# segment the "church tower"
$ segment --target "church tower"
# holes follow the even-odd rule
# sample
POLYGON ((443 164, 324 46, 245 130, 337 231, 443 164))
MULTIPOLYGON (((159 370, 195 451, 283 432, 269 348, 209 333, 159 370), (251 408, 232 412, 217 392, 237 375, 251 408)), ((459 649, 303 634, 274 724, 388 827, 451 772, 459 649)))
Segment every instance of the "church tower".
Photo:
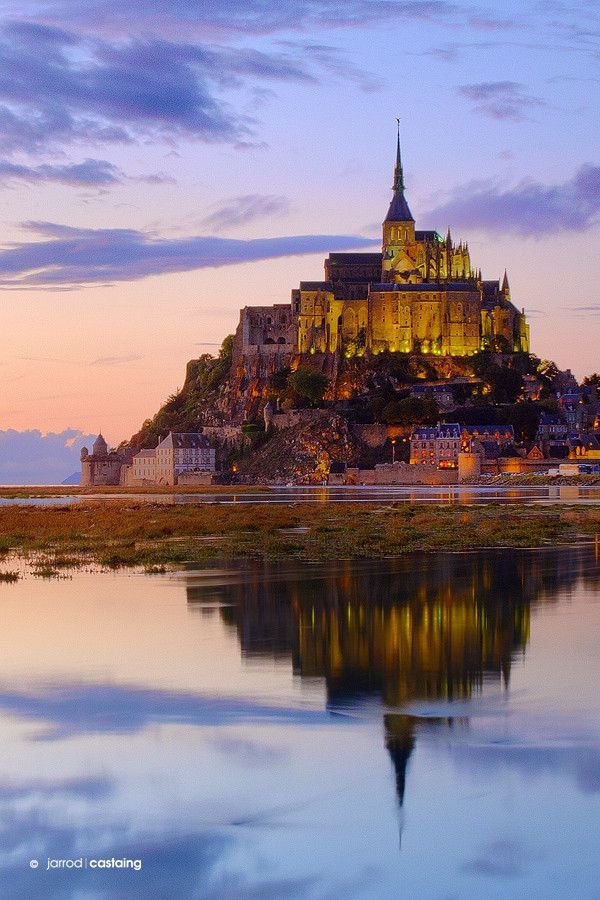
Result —
POLYGON ((387 215, 383 224, 383 243, 382 282, 404 282, 415 281, 418 274, 416 267, 415 222, 404 195, 405 188, 400 146, 399 119, 398 124, 397 149, 392 198, 387 215))

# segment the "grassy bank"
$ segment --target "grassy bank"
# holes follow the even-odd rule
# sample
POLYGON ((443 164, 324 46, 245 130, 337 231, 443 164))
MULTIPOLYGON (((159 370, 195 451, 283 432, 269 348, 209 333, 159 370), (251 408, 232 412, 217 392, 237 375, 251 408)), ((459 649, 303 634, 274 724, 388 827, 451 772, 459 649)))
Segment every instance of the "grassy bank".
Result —
POLYGON ((262 485, 258 486, 238 485, 234 487, 222 485, 187 485, 166 487, 162 485, 135 487, 107 486, 51 485, 32 486, 24 485, 15 486, 7 485, 0 485, 0 497, 10 499, 79 496, 109 496, 123 497, 139 495, 183 494, 187 495, 194 494, 231 494, 233 489, 237 493, 253 493, 269 491, 269 487, 262 485))
POLYGON ((342 558, 373 558, 398 555, 415 550, 466 550, 501 546, 532 547, 569 542, 584 536, 595 537, 600 531, 600 507, 510 506, 493 505, 476 507, 382 504, 190 505, 172 506, 124 498, 53 507, 14 506, 0 508, 0 555, 8 556, 11 552, 34 559, 42 574, 50 575, 69 567, 94 563, 105 567, 142 566, 149 568, 187 562, 236 557, 324 560, 342 558))
POLYGON ((494 486, 509 487, 536 486, 552 486, 556 487, 577 486, 591 487, 600 486, 600 475, 589 475, 551 476, 533 473, 520 473, 511 475, 507 474, 475 478, 463 483, 488 487, 494 486))

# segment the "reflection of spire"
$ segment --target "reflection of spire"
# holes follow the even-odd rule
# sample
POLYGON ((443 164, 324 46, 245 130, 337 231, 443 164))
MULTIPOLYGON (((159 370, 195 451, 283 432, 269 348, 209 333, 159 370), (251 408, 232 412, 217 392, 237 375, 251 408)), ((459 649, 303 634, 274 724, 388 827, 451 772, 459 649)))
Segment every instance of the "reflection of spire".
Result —
POLYGON ((501 665, 502 675, 502 680, 503 686, 505 691, 508 691, 509 687, 511 667, 511 663, 510 658, 503 660, 501 665))
POLYGON ((404 822, 403 817, 403 806, 406 784, 406 779, 408 762, 415 745, 415 727, 413 717, 399 714, 384 714, 385 744, 395 770, 396 790, 399 806, 399 817, 398 821, 399 835, 399 844, 400 850, 402 845, 402 835, 404 822))
POLYGON ((405 793, 407 765, 415 745, 414 722, 412 717, 399 714, 384 714, 385 743, 395 769, 396 781, 396 787, 399 804, 402 808, 405 793))
POLYGON ((428 729, 440 729, 469 728, 469 717, 428 717, 422 718, 396 713, 384 714, 385 746, 389 753, 395 771, 396 789, 399 807, 399 841, 401 849, 404 820, 404 800, 409 759, 415 747, 418 733, 428 729))
MULTIPOLYGON (((366 697, 379 696, 385 707, 399 709, 414 701, 470 699, 492 675, 508 689, 512 658, 525 651, 530 635, 530 603, 552 601, 560 589, 572 588, 585 575, 596 588, 600 583, 600 570, 589 571, 579 550, 548 550, 541 560, 526 553, 499 550, 493 554, 413 556, 375 562, 332 562, 308 569, 298 564, 241 562, 215 574, 187 573, 189 606, 209 615, 216 608, 224 625, 237 633, 243 658, 282 659, 292 662, 294 674, 304 679, 325 679, 329 709, 362 704, 366 697)), ((399 809, 403 815, 408 766, 418 736, 427 728, 457 726, 458 719, 418 719, 397 713, 384 715, 385 744, 393 765, 399 809)), ((595 551, 600 559, 600 540, 595 551)))

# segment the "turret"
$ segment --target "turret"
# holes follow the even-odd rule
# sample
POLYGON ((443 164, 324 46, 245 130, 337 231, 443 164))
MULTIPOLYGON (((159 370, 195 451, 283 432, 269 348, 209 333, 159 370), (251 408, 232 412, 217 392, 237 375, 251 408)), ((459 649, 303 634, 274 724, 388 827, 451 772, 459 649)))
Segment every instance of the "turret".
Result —
POLYGON ((96 439, 93 445, 92 452, 95 457, 105 457, 108 453, 108 446, 106 442, 101 433, 100 433, 96 439))

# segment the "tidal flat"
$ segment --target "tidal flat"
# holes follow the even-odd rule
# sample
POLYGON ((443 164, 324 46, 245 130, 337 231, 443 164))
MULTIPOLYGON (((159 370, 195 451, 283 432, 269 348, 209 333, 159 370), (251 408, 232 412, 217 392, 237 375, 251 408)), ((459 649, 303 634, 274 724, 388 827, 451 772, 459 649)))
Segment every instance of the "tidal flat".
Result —
POLYGON ((533 548, 597 539, 600 532, 600 502, 584 506, 487 503, 469 506, 393 502, 329 503, 192 503, 171 505, 123 495, 117 499, 82 499, 77 502, 49 506, 15 505, 0 507, 0 556, 29 558, 38 569, 50 573, 92 564, 107 568, 135 566, 148 568, 231 558, 324 561, 342 559, 372 559, 399 556, 416 551, 468 551, 502 547, 533 548))
POLYGON ((81 569, 63 579, 25 578, 0 586, 0 733, 4 752, 0 780, 0 895, 11 900, 113 899, 276 900, 459 898, 463 900, 591 900, 598 897, 600 868, 600 556, 593 545, 401 555, 395 558, 315 562, 248 559, 178 567, 161 574, 81 569), (97 860, 123 860, 123 868, 98 867, 97 860), (48 860, 68 861, 56 869, 48 860))

